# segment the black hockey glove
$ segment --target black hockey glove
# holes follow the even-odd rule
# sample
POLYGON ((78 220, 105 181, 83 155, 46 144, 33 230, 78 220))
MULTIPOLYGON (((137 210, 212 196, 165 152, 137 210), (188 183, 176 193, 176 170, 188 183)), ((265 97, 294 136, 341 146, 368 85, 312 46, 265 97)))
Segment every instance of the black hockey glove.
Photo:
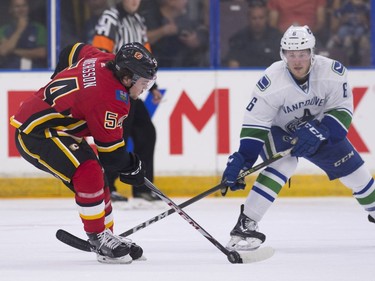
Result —
POLYGON ((302 126, 297 129, 293 135, 293 139, 295 139, 296 143, 292 151, 291 150, 291 155, 297 157, 307 157, 311 156, 315 154, 321 144, 329 138, 329 131, 327 127, 320 123, 316 120, 312 120, 314 121, 307 122, 302 126))
POLYGON ((131 159, 131 165, 126 169, 120 172, 119 177, 120 181, 130 185, 132 185, 136 187, 144 184, 144 181, 145 171, 141 161, 137 155, 133 153, 129 153, 129 155, 131 159))
POLYGON ((233 191, 244 189, 246 185, 244 178, 237 180, 237 178, 239 174, 242 169, 248 169, 244 167, 245 165, 245 160, 242 155, 238 152, 234 152, 228 159, 227 166, 223 174, 222 179, 222 183, 224 187, 221 190, 222 197, 223 196, 225 196, 229 188, 233 191))

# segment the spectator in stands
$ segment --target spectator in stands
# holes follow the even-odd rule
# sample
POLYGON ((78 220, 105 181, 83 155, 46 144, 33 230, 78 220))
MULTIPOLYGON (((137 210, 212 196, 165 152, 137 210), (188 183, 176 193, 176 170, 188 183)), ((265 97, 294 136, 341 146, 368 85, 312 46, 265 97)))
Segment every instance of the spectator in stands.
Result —
POLYGON ((211 0, 197 0, 193 1, 188 1, 187 7, 187 11, 189 15, 189 18, 193 21, 197 21, 201 24, 208 28, 209 28, 210 16, 210 4, 211 0))
POLYGON ((249 2, 248 17, 248 25, 233 35, 229 40, 229 51, 226 58, 226 63, 229 67, 252 66, 254 67, 267 66, 278 60, 279 60, 280 42, 282 34, 276 29, 269 26, 268 21, 268 11, 266 3, 264 0, 252 0, 249 2))
POLYGON ((281 33, 283 33, 292 25, 308 25, 314 34, 317 39, 321 41, 321 34, 324 30, 326 21, 326 13, 325 9, 326 5, 326 0, 292 0, 294 1, 286 0, 268 0, 268 6, 270 13, 269 17, 270 19, 270 25, 275 28, 278 28, 281 33))
POLYGON ((69 0, 64 0, 63 3, 61 1, 60 10, 60 23, 58 37, 60 50, 61 49, 74 43, 82 41, 80 38, 79 28, 81 25, 77 19, 77 15, 80 15, 83 19, 83 11, 80 6, 82 5, 76 5, 79 1, 69 0))
POLYGON ((47 40, 45 27, 41 24, 30 20, 29 15, 29 4, 28 0, 11 0, 9 10, 13 20, 11 22, 0 27, 0 68, 28 70, 34 68, 43 68, 47 67, 47 59, 46 61, 47 51, 46 46, 47 40))
POLYGON ((84 43, 92 44, 92 40, 95 34, 95 27, 101 15, 104 11, 105 10, 109 8, 109 5, 108 0, 85 0, 88 9, 89 17, 84 23, 82 35, 82 39, 84 43))
POLYGON ((191 20, 187 11, 187 0, 158 0, 158 10, 154 11, 142 11, 148 15, 145 18, 148 31, 147 35, 153 51, 153 53, 158 61, 160 67, 198 67, 209 66, 208 46, 209 40, 208 31, 206 26, 199 22, 191 20))
POLYGON ((370 50, 370 21, 369 23, 370 15, 370 8, 365 0, 347 0, 343 3, 340 3, 340 7, 333 12, 335 17, 332 24, 332 27, 334 34, 328 44, 328 49, 334 51, 338 49, 343 49, 349 61, 349 65, 368 65, 364 59, 365 57, 369 56, 370 50))

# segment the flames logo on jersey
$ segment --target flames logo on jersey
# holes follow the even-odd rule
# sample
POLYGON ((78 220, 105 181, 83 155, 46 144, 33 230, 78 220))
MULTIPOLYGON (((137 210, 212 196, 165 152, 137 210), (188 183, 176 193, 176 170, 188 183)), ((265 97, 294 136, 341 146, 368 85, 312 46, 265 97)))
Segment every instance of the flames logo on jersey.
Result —
POLYGON ((137 51, 138 52, 135 52, 134 56, 137 60, 141 60, 143 58, 143 54, 137 51))

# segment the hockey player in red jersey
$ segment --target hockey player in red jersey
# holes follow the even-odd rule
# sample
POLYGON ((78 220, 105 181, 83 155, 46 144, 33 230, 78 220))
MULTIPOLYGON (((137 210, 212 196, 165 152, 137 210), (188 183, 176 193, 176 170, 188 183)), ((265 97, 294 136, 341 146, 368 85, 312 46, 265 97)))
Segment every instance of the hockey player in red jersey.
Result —
POLYGON ((143 251, 141 247, 112 233, 114 224, 109 189, 103 173, 104 170, 118 173, 121 181, 136 186, 144 184, 144 170, 141 162, 137 156, 126 151, 123 136, 122 122, 127 117, 130 107, 129 98, 137 99, 140 94, 148 90, 156 82, 157 62, 148 50, 138 43, 131 43, 123 45, 116 55, 104 53, 89 45, 78 43, 67 47, 61 52, 58 65, 51 81, 28 99, 24 101, 15 115, 11 117, 11 124, 17 128, 15 140, 18 149, 23 158, 38 168, 49 173, 62 180, 74 193, 80 216, 91 244, 97 253, 98 261, 108 263, 127 263, 142 256, 143 251), (87 136, 92 136, 96 145, 98 157, 83 138, 87 136))

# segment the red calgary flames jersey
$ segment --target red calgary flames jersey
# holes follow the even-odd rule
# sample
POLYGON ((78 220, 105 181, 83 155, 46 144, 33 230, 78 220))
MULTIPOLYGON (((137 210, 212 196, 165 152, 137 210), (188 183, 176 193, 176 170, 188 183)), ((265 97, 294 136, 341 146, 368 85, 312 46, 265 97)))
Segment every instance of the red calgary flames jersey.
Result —
POLYGON ((77 60, 67 68, 59 73, 44 87, 39 90, 30 98, 23 102, 17 113, 11 117, 11 124, 24 133, 42 136, 47 138, 55 136, 68 136, 79 137, 92 136, 100 152, 110 152, 124 145, 122 127, 122 122, 128 114, 130 106, 129 96, 127 90, 115 77, 112 71, 105 67, 106 62, 115 59, 113 54, 104 53, 89 45, 84 45, 79 52, 77 60))

